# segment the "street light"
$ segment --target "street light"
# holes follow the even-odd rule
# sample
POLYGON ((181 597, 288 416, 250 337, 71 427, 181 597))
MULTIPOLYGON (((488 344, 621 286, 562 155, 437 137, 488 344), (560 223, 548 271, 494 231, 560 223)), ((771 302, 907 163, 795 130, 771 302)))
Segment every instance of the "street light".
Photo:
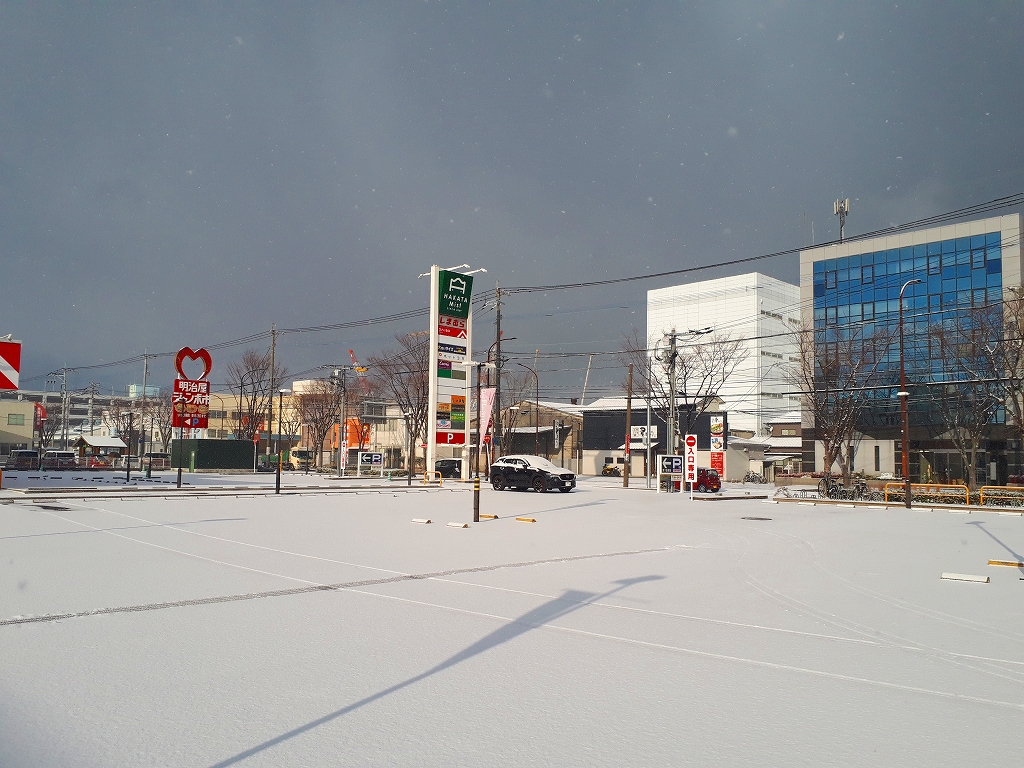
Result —
POLYGON ((899 294, 899 335, 900 357, 900 378, 901 390, 896 394, 900 398, 901 406, 902 473, 904 478, 905 505, 908 509, 912 507, 911 498, 911 483, 909 475, 908 411, 909 392, 907 390, 905 371, 903 294, 909 285, 924 283, 919 279, 913 279, 904 283, 899 294))
POLYGON ((536 384, 536 401, 534 418, 535 424, 535 455, 539 456, 539 420, 540 416, 539 407, 539 377, 534 369, 521 363, 516 363, 531 372, 534 375, 536 384))

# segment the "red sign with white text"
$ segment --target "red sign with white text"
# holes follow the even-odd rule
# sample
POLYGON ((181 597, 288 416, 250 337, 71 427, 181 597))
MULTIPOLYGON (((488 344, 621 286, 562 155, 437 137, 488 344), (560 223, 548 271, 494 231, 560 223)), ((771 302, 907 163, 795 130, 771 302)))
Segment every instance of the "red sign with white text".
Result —
POLYGON ((684 441, 684 453, 686 469, 686 481, 690 483, 696 482, 696 466, 697 460, 696 456, 697 444, 697 436, 693 434, 686 434, 684 441))
POLYGON ((173 406, 172 427, 192 429, 206 429, 208 425, 208 417, 210 401, 210 382, 202 380, 175 379, 173 390, 173 406))

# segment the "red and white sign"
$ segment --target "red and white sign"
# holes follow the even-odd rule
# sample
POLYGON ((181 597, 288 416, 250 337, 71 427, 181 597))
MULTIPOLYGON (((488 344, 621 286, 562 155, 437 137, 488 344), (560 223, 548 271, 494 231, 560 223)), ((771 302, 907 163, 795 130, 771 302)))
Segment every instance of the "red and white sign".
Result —
POLYGON ((697 459, 696 455, 697 449, 697 436, 693 434, 686 434, 684 440, 684 455, 686 470, 686 482, 691 483, 696 482, 696 471, 697 459))
POLYGON ((0 390, 17 390, 19 386, 21 359, 21 341, 0 341, 0 390))
POLYGON ((466 441, 466 437, 465 432, 459 431, 446 431, 438 430, 436 433, 436 439, 437 445, 464 445, 466 441))
POLYGON ((467 327, 468 323, 466 319, 452 317, 441 315, 438 321, 438 335, 465 340, 467 337, 467 327))
POLYGON ((173 404, 172 427, 178 427, 190 429, 206 429, 208 425, 208 417, 210 401, 210 383, 205 381, 182 379, 175 379, 173 390, 173 404))
POLYGON ((724 453, 719 451, 715 451, 711 453, 711 469, 716 471, 723 479, 725 475, 724 470, 724 453))

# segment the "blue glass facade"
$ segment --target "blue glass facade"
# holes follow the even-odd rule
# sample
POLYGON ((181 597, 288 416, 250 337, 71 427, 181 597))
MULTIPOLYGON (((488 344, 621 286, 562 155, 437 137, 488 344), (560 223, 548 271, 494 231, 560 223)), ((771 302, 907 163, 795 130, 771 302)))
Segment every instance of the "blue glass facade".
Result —
MULTIPOLYGON (((909 286, 904 294, 904 322, 907 365, 918 371, 930 371, 935 378, 942 374, 943 366, 937 346, 928 344, 928 329, 950 315, 966 308, 996 304, 1002 300, 1002 252, 1000 232, 940 241, 813 262, 813 319, 816 345, 841 338, 855 329, 860 338, 869 338, 877 331, 897 328, 900 288, 909 280, 918 279, 921 283, 909 286)), ((879 360, 878 373, 898 371, 899 347, 892 344, 879 360)))

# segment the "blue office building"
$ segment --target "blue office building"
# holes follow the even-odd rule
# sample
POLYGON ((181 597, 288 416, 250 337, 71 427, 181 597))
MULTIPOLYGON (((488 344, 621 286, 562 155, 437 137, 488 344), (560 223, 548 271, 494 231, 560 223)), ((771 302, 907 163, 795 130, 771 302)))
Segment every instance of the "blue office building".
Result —
MULTIPOLYGON (((898 391, 899 369, 898 323, 900 290, 910 279, 921 282, 907 287, 903 300, 906 368, 910 387, 951 380, 950 367, 937 344, 934 330, 939 322, 958 316, 970 317, 971 308, 999 308, 1008 288, 1021 286, 1021 216, 1016 214, 869 239, 856 240, 801 251, 800 278, 802 320, 806 327, 814 326, 815 359, 827 358, 828 350, 847 349, 851 339, 873 340, 870 381, 864 383, 871 402, 857 427, 863 436, 855 454, 855 469, 871 475, 899 474, 901 455, 898 391)), ((926 402, 911 395, 910 476, 915 481, 950 480, 966 476, 958 453, 945 438, 926 402)), ((1006 475, 1008 441, 1014 439, 996 424, 978 462, 982 475, 1006 475)), ((816 439, 812 415, 805 407, 803 429, 803 467, 824 471, 821 444, 816 439)))

